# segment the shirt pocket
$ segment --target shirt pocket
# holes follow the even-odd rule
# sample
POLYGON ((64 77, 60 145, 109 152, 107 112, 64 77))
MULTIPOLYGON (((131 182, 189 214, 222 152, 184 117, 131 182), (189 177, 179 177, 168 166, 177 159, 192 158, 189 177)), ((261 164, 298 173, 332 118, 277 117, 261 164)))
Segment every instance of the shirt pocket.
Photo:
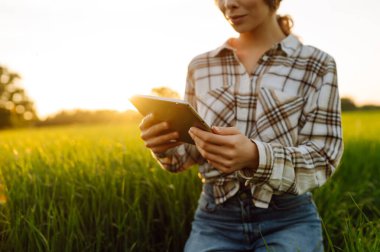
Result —
POLYGON ((236 110, 234 93, 232 89, 232 85, 224 85, 226 86, 221 86, 208 91, 206 93, 197 96, 197 110, 199 114, 209 126, 219 126, 230 127, 236 125, 236 117, 235 112, 236 110))
POLYGON ((299 122, 305 101, 303 97, 292 95, 278 90, 261 87, 259 91, 256 113, 255 137, 264 142, 276 142, 286 146, 296 146, 298 139, 299 122))

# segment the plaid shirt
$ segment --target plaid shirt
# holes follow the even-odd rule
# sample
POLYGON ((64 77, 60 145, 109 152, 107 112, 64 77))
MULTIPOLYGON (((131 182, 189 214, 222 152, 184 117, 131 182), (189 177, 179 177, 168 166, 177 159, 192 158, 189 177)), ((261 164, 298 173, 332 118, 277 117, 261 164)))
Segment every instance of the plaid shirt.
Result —
POLYGON ((194 146, 186 143, 155 156, 165 169, 174 172, 182 171, 194 164, 199 164, 199 173, 204 183, 212 183, 216 203, 220 204, 236 194, 243 183, 251 189, 254 204, 258 207, 267 208, 273 194, 302 194, 322 185, 335 171, 343 152, 340 103, 337 84, 336 64, 333 58, 319 49, 303 45, 294 35, 290 35, 275 45, 262 56, 254 73, 250 76, 236 56, 236 50, 230 46, 229 41, 217 49, 195 57, 189 65, 185 98, 193 106, 209 125, 236 127, 257 145, 259 153, 259 165, 257 170, 244 168, 231 174, 223 174, 206 162, 194 146))

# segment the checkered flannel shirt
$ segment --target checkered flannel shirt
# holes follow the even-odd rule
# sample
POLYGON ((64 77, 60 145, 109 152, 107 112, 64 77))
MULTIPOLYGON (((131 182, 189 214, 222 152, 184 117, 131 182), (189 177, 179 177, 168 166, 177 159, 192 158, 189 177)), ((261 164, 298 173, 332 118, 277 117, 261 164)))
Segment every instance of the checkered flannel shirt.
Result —
POLYGON ((255 207, 267 208, 273 194, 302 194, 325 183, 337 168, 343 152, 340 101, 338 92, 336 66, 334 59, 326 53, 314 47, 303 45, 294 35, 290 35, 275 45, 260 58, 255 72, 249 75, 236 55, 236 50, 230 46, 229 40, 217 49, 195 57, 189 65, 185 95, 185 99, 195 108, 203 119, 210 125, 230 127, 235 126, 257 145, 259 153, 259 165, 257 170, 244 168, 231 174, 223 174, 206 162, 194 145, 186 144, 181 145, 155 156, 163 168, 173 172, 183 171, 195 164, 199 164, 199 173, 203 182, 213 184, 214 197, 218 205, 237 193, 243 181, 251 190, 255 207))

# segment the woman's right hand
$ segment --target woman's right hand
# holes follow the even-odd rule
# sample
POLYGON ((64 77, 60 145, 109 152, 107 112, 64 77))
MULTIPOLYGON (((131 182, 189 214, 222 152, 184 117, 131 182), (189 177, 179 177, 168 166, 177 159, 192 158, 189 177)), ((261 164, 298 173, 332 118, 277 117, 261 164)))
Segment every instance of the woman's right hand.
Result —
POLYGON ((144 142, 146 147, 150 149, 157 154, 162 153, 169 149, 182 144, 183 143, 178 141, 179 136, 178 132, 174 131, 170 131, 170 127, 168 122, 157 122, 155 119, 153 114, 149 114, 143 118, 139 126, 141 132, 140 137, 144 142))

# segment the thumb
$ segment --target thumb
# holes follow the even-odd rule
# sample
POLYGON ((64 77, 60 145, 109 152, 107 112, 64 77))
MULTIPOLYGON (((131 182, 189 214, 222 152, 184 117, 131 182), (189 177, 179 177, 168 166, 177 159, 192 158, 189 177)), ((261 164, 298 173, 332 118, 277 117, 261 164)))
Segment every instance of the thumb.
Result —
POLYGON ((212 130, 215 134, 224 135, 231 135, 240 134, 240 131, 235 127, 220 127, 212 126, 212 130))

